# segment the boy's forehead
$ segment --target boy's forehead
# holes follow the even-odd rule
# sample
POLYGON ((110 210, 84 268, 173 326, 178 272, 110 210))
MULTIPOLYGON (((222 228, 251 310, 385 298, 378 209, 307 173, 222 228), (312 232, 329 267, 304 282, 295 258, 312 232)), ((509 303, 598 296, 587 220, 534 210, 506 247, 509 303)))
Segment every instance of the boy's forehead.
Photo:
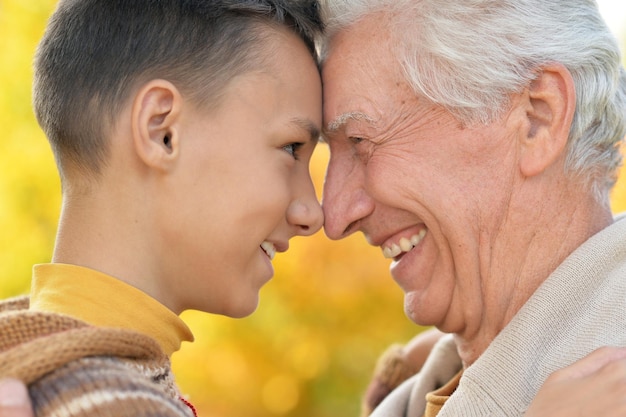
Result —
MULTIPOLYGON (((303 140, 318 140, 321 129, 321 80, 317 65, 312 55, 302 40, 288 28, 266 28, 266 36, 261 37, 264 43, 251 59, 249 66, 237 73, 224 74, 222 85, 218 87, 220 93, 206 97, 206 106, 198 107, 198 116, 213 119, 223 117, 229 113, 240 114, 242 124, 265 126, 273 126, 292 135, 296 135, 303 140)), ((193 98, 193 91, 186 96, 193 98)))
POLYGON ((199 117, 214 119, 223 117, 227 114, 235 114, 239 116, 241 124, 247 124, 251 126, 256 123, 266 127, 271 126, 292 134, 304 139, 317 141, 321 133, 321 87, 319 79, 309 78, 295 67, 284 65, 284 71, 252 71, 239 74, 231 78, 217 99, 208 106, 202 107, 190 105, 197 109, 199 117), (312 89, 311 85, 319 84, 318 90, 312 89), (288 78, 281 77, 281 73, 288 73, 288 78))
POLYGON ((297 128, 306 132, 311 140, 318 140, 321 134, 321 127, 316 124, 316 123, 309 119, 299 118, 291 118, 290 124, 297 128))

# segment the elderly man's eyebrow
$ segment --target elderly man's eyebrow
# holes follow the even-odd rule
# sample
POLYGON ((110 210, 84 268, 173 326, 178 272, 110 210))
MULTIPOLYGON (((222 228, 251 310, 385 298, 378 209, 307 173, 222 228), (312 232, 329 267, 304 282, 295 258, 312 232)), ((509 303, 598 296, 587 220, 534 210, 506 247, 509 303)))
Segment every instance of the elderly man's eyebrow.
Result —
POLYGON ((364 120, 368 122, 373 123, 374 119, 364 113, 355 111, 353 112, 347 112, 342 114, 337 117, 332 121, 328 123, 326 128, 326 132, 331 133, 335 132, 342 128, 348 121, 353 120, 364 120))
POLYGON ((310 137, 311 141, 317 141, 321 135, 320 129, 314 122, 308 119, 296 118, 291 119, 291 124, 302 130, 306 131, 310 137))

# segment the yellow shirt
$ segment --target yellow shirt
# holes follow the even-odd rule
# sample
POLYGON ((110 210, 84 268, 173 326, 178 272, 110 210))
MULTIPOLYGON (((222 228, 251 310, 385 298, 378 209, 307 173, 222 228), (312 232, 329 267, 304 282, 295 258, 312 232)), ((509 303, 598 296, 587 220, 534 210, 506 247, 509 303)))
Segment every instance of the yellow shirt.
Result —
POLYGON ((462 370, 458 374, 453 377, 450 381, 440 388, 427 394, 426 399, 427 402, 424 417, 436 417, 447 400, 454 392, 458 386, 462 374, 462 370))
POLYGON ((119 280, 97 271, 79 266, 64 264, 43 264, 34 266, 30 300, 30 310, 52 312, 67 315, 95 326, 120 328, 133 330, 155 339, 169 357, 179 349, 183 341, 193 341, 193 335, 185 323, 172 311, 142 291, 119 280))

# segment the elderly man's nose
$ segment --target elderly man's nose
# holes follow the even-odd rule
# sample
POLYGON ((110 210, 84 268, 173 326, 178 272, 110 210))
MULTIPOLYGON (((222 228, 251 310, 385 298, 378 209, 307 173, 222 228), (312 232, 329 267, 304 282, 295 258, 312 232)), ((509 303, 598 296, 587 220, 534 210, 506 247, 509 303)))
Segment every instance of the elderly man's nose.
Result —
POLYGON ((358 175, 350 175, 331 163, 329 165, 324 185, 322 206, 324 213, 324 227, 326 235, 331 239, 335 240, 343 238, 358 230, 359 220, 366 216, 373 208, 373 204, 359 184, 358 175))

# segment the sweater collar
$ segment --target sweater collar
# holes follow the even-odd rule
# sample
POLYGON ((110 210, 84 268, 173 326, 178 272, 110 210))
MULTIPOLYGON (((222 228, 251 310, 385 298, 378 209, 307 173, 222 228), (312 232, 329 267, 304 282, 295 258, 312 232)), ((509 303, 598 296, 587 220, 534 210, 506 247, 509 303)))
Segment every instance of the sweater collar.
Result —
POLYGON ((187 325, 174 313, 159 302, 138 289, 105 274, 88 268, 73 265, 53 264, 34 265, 30 302, 30 310, 64 314, 98 327, 122 328, 139 332, 155 339, 168 356, 179 350, 183 341, 193 341, 193 335, 187 325))

